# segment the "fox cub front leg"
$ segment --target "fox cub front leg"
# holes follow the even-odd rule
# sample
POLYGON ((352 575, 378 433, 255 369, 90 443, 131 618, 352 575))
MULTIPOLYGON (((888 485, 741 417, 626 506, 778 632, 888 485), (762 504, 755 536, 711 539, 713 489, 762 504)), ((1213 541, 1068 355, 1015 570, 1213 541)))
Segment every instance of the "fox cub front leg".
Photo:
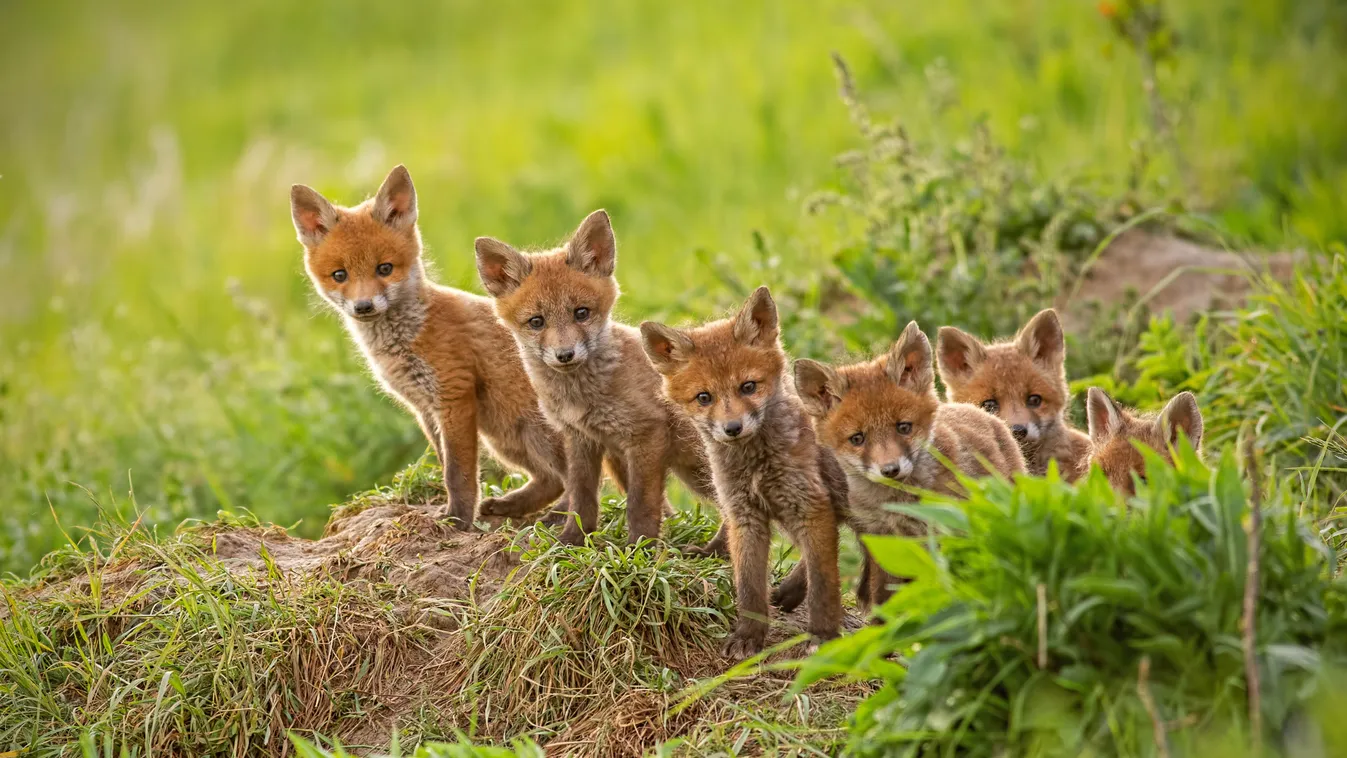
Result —
POLYGON ((738 618, 735 630, 726 642, 722 652, 726 657, 738 660, 757 654, 763 648, 769 627, 768 609, 769 561, 771 529, 766 519, 746 514, 749 518, 729 521, 728 535, 736 594, 738 618))
POLYGON ((455 528, 470 529, 473 524, 478 494, 478 444, 475 399, 469 395, 444 399, 440 422, 442 459, 444 482, 448 493, 450 512, 455 528))
POLYGON ((567 471, 566 493, 571 507, 570 517, 559 539, 564 545, 584 545, 585 536, 597 527, 599 506, 598 493, 602 472, 603 450, 599 444, 576 431, 568 432, 566 449, 567 471))
POLYGON ((664 493, 667 470, 664 459, 665 447, 652 444, 634 451, 628 456, 627 469, 628 482, 627 497, 628 542, 634 544, 642 539, 658 539, 665 505, 664 493))

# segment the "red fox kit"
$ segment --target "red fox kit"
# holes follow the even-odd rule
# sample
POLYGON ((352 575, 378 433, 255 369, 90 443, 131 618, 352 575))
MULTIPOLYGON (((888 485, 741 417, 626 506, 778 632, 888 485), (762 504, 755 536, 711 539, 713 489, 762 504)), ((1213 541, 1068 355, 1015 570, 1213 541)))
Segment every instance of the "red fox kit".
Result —
POLYGON ((665 503, 664 490, 667 472, 671 470, 698 496, 714 502, 710 471, 703 448, 690 422, 675 411, 660 393, 660 378, 643 352, 638 331, 610 318, 619 290, 615 277, 616 241, 607 212, 600 210, 588 215, 569 242, 553 251, 525 254, 498 240, 483 237, 476 240, 477 265, 484 286, 494 298, 497 317, 513 334, 524 363, 548 417, 564 431, 569 466, 567 489, 574 518, 560 536, 567 544, 578 544, 597 526, 599 481, 605 452, 617 460, 615 475, 626 480, 629 540, 658 537, 665 503))
POLYGON ((768 630, 769 553, 772 521, 779 523, 801 552, 806 573, 810 631, 818 640, 836 636, 841 621, 836 510, 845 509, 845 479, 838 474, 831 483, 824 467, 831 458, 820 448, 798 398, 791 392, 785 372, 786 357, 780 345, 776 307, 766 287, 759 288, 734 318, 683 331, 652 322, 642 323, 645 351, 664 378, 664 393, 694 423, 705 442, 728 535, 739 610, 738 625, 725 646, 725 654, 738 659, 760 651, 768 630))
POLYGON ((305 252, 305 267, 318 293, 339 313, 384 389, 414 414, 442 463, 452 517, 461 528, 471 526, 478 497, 478 432, 498 457, 530 473, 529 484, 501 498, 489 498, 481 503, 482 515, 523 516, 541 509, 562 495, 565 460, 561 434, 546 423, 508 332, 497 323, 489 299, 430 283, 422 266, 416 195, 411 178, 404 166, 393 168, 374 198, 352 208, 336 206, 308 186, 296 185, 291 190, 292 219, 305 252))
POLYGON ((1089 437, 1068 425, 1065 415, 1069 400, 1069 391, 1065 373, 1065 343, 1062 328, 1055 311, 1047 309, 1034 316, 1013 341, 988 345, 953 327, 941 327, 938 338, 938 356, 940 376, 946 387, 948 401, 976 405, 1005 421, 1020 444, 1030 474, 1044 475, 1050 460, 1056 460, 1063 479, 1074 481, 1087 471, 1091 447, 1089 437))
POLYGON ((1140 442, 1150 447, 1172 464, 1171 446, 1177 443, 1179 431, 1185 433, 1196 451, 1200 451, 1203 428, 1203 419, 1194 394, 1186 391, 1174 396, 1159 414, 1146 415, 1136 414, 1121 407, 1101 389, 1092 386, 1087 393, 1088 428, 1094 447, 1092 462, 1099 464, 1115 491, 1128 495, 1136 494, 1133 475, 1144 481, 1146 477, 1144 459, 1133 443, 1140 442))
MULTIPOLYGON (((936 395, 930 343, 915 322, 909 323, 887 355, 867 362, 834 368, 811 360, 796 361, 795 384, 807 411, 813 416, 821 443, 831 449, 847 475, 851 523, 858 532, 873 534, 911 534, 920 527, 911 518, 883 509, 887 503, 915 500, 914 496, 883 483, 888 482, 950 494, 961 492, 955 475, 935 453, 949 461, 960 472, 971 477, 993 472, 1007 477, 1025 470, 1024 459, 1009 429, 1001 420, 966 404, 940 403, 936 395)), ((863 575, 871 584, 857 590, 862 604, 883 602, 888 596, 886 575, 868 559, 863 575)))

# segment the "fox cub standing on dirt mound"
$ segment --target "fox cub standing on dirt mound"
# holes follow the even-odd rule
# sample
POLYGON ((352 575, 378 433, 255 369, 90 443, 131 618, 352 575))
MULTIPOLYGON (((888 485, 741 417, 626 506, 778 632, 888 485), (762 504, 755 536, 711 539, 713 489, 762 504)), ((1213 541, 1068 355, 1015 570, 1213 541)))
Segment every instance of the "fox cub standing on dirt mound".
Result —
MULTIPOLYGON (((973 477, 993 473, 1008 477, 1026 470, 1021 452, 1005 422, 970 405, 940 402, 936 395, 930 343, 915 321, 908 324, 887 355, 868 362, 834 368, 812 360, 796 361, 795 384, 807 411, 813 416, 820 442, 831 449, 847 475, 851 523, 858 532, 870 534, 911 534, 918 527, 910 518, 884 509, 886 503, 915 500, 915 495, 890 487, 891 483, 953 495, 962 494, 954 471, 973 477), (941 457, 955 467, 951 471, 941 457)), ((867 557, 857 598, 864 605, 882 603, 889 595, 890 578, 867 557)))
POLYGON ((838 569, 838 532, 836 512, 846 510, 845 480, 832 457, 818 445, 810 424, 785 375, 786 357, 780 345, 776 306, 765 286, 754 292, 737 316, 683 332, 651 321, 641 324, 646 352, 664 378, 664 393, 692 419, 706 443, 728 537, 739 611, 737 627, 725 646, 725 655, 740 659, 762 650, 768 629, 768 593, 771 522, 778 521, 800 550, 806 569, 810 632, 819 640, 837 635, 842 616, 838 569), (830 477, 825 469, 829 462, 837 473, 830 477))
POLYGON ((413 412, 442 463, 452 517, 461 528, 471 527, 478 498, 478 431, 500 458, 527 471, 532 478, 526 486, 500 498, 482 500, 482 515, 523 516, 542 509, 563 494, 564 446, 560 433, 546 423, 509 333, 496 322, 490 300, 429 282, 422 266, 416 195, 411 178, 404 166, 393 168, 374 198, 352 208, 337 207, 308 186, 296 185, 291 190, 292 219, 305 250, 305 266, 317 290, 340 314, 384 388, 413 412))
POLYGON ((1029 473, 1040 477, 1045 473, 1050 460, 1057 460, 1060 473, 1066 481, 1075 481, 1088 470, 1091 444, 1088 436, 1070 426, 1064 415, 1070 400, 1065 370, 1065 343, 1062 328, 1056 312, 1048 308, 1034 316, 1012 341, 988 345, 954 327, 944 326, 939 331, 937 348, 940 377, 946 387, 948 401, 976 405, 1004 420, 1021 446, 1029 473))
POLYGON ((569 467, 567 489, 573 515, 560 537, 565 544, 580 544, 598 522, 598 490, 605 453, 617 461, 609 468, 627 492, 628 539, 658 538, 665 504, 664 491, 667 472, 671 470, 700 497, 715 501, 706 455, 690 422, 678 415, 660 393, 660 378, 642 350, 638 330, 610 319, 619 290, 615 277, 616 241, 608 214, 600 209, 586 217, 568 244, 550 252, 522 253, 500 240, 484 237, 476 240, 477 265, 484 287, 495 299, 496 315, 513 334, 525 366, 549 418, 564 430, 569 467))
POLYGON ((1146 444, 1172 465, 1171 447, 1177 443, 1180 430, 1186 435, 1194 448, 1200 453, 1203 430, 1203 419, 1194 394, 1186 391, 1174 396, 1159 414, 1145 415, 1137 414, 1121 407, 1101 389, 1092 386, 1087 393, 1087 414, 1090 437, 1094 445, 1092 461, 1101 467, 1115 491, 1128 495, 1136 494, 1133 475, 1145 482, 1145 461, 1134 442, 1146 444))

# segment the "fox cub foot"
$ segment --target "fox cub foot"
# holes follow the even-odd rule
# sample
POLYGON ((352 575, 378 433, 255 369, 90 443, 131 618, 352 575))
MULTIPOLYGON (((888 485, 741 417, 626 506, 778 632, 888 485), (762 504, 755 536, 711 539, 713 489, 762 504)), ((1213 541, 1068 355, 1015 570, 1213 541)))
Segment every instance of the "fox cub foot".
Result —
POLYGON ((558 539, 561 543, 570 546, 580 546, 585 544, 586 538, 586 534, 580 526, 577 520, 572 519, 566 525, 558 539))
POLYGON ((681 552, 694 556, 709 557, 729 558, 728 541, 726 529, 723 525, 711 540, 703 546, 685 546, 680 548, 681 552))
POLYGON ((564 499, 557 503, 555 507, 543 516, 540 520, 543 525, 552 528, 563 527, 573 520, 568 501, 564 499))
POLYGON ((778 608, 785 613, 790 613, 800 606, 807 596, 807 577, 803 571, 793 571, 783 579, 779 585, 773 589, 770 600, 773 606, 778 608))
POLYGON ((764 647, 767 630, 765 625, 756 625, 749 628, 738 628, 727 640, 722 649, 722 654, 727 658, 738 661, 743 660, 759 653, 764 647))

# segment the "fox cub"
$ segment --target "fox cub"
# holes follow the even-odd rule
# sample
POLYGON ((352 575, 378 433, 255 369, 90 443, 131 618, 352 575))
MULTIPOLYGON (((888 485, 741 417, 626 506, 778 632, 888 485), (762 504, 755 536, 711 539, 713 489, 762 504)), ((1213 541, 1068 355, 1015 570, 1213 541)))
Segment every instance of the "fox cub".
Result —
POLYGON ((1045 473, 1050 460, 1056 460, 1063 479, 1074 482, 1088 470, 1091 444, 1088 436, 1070 426, 1065 415, 1070 400, 1065 370, 1065 343, 1062 327, 1055 311, 1047 309, 1034 316, 1012 341, 988 345, 953 327, 946 326, 939 329, 937 350, 940 378, 945 383, 948 401, 976 405, 1005 421, 1021 446, 1029 473, 1040 476, 1045 473))
MULTIPOLYGON (((893 488, 893 483, 948 494, 961 494, 955 471, 971 476, 993 473, 1009 477, 1026 469, 1021 451, 1004 422, 969 405, 940 402, 936 395, 930 343, 915 322, 909 323, 887 355, 868 362, 834 368, 812 360, 798 360, 795 365, 795 384, 806 409, 813 418, 821 443, 831 449, 847 475, 851 524, 858 532, 872 534, 914 533, 918 525, 910 518, 884 509, 886 503, 915 500, 915 495, 893 488)), ((889 578, 867 557, 857 595, 862 605, 882 603, 888 596, 889 578)))
POLYGON ((772 521, 779 522, 799 549, 806 569, 810 632, 819 640, 837 635, 842 617, 838 569, 838 531, 836 511, 846 507, 845 480, 840 473, 830 478, 824 468, 831 459, 819 446, 799 400, 791 390, 785 371, 787 359, 780 345, 777 310, 766 286, 753 294, 736 317, 684 331, 648 321, 641 325, 645 351, 664 378, 664 394, 692 420, 705 442, 728 535, 739 613, 736 629, 725 645, 725 654, 736 659, 761 651, 768 631, 769 556, 772 521))
POLYGON ((1147 415, 1136 414, 1121 407, 1101 389, 1092 386, 1088 391, 1086 405, 1090 437, 1094 445, 1092 461, 1101 467, 1115 491, 1128 495, 1136 494, 1133 475, 1144 482, 1146 477, 1144 458, 1134 443, 1139 442, 1148 446, 1172 464, 1171 446, 1177 443, 1179 431, 1183 431, 1199 454, 1203 430, 1203 419, 1194 394, 1186 391, 1174 396, 1159 414, 1147 415))
POLYGON ((291 192, 292 218, 305 252, 305 267, 318 293, 338 312, 384 388, 414 414, 442 463, 451 515, 461 528, 472 525, 478 496, 478 432, 499 458, 524 470, 532 477, 526 486, 500 498, 487 498, 480 505, 482 515, 523 516, 542 509, 563 494, 564 446, 560 434, 546 423, 508 332, 497 323, 488 299, 429 282, 423 266, 415 190, 408 170, 399 165, 390 172, 375 197, 353 208, 335 206, 309 186, 294 185, 291 192))
POLYGON ((579 544, 597 525, 599 484, 605 452, 615 459, 610 471, 627 491, 628 539, 658 538, 665 504, 664 491, 667 472, 671 470, 699 496, 714 502, 709 464, 694 428, 660 395, 660 379, 642 349, 638 330, 612 320, 611 313, 620 291, 615 277, 616 241, 608 214, 600 209, 589 215, 566 245, 548 252, 524 253, 499 240, 483 237, 476 240, 477 265, 484 287, 495 299, 496 315, 512 333, 546 415, 564 431, 568 463, 567 488, 573 514, 560 539, 569 544, 579 544))

